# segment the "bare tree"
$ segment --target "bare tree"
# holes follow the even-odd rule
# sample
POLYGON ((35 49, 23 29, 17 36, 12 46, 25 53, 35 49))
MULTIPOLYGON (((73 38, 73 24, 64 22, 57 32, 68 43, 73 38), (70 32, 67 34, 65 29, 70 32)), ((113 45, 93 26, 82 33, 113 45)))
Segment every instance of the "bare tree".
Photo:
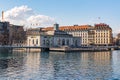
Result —
POLYGON ((4 40, 4 38, 3 34, 0 33, 0 45, 2 45, 4 40))
POLYGON ((19 44, 24 43, 26 39, 26 35, 24 30, 23 27, 16 27, 18 28, 12 27, 11 32, 11 37, 10 41, 11 39, 11 44, 19 44))

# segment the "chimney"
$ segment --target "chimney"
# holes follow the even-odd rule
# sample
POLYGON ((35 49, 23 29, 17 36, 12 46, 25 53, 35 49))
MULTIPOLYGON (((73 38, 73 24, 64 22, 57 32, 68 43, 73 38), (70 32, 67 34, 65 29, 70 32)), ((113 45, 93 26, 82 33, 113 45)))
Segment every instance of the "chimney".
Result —
POLYGON ((2 11, 2 21, 4 21, 4 11, 2 11))

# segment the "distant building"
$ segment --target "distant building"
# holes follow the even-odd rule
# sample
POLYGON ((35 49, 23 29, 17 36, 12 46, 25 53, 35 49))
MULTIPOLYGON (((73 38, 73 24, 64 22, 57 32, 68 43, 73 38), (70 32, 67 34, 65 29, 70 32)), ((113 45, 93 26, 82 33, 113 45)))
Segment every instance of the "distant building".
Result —
MULTIPOLYGON (((77 37, 81 37, 81 43, 83 46, 94 45, 111 45, 112 43, 112 30, 109 26, 109 25, 102 23, 98 24, 93 25, 95 26, 88 25, 84 25, 78 26, 80 25, 68 26, 63 26, 59 27, 59 29, 73 35, 73 36, 77 37)), ((53 27, 48 27, 41 30, 45 31, 53 30, 53 27)))
POLYGON ((116 45, 120 46, 120 33, 118 33, 116 37, 113 38, 113 42, 115 46, 116 45))
POLYGON ((30 46, 35 46, 50 47, 56 47, 67 46, 71 46, 76 47, 80 46, 81 42, 81 38, 79 37, 74 37, 66 32, 59 30, 59 24, 54 24, 54 29, 49 31, 43 32, 45 31, 37 31, 36 29, 36 32, 34 28, 33 31, 30 32, 32 33, 31 35, 29 31, 28 30, 29 34, 27 34, 27 45, 30 46))
POLYGON ((24 26, 15 25, 11 24, 8 22, 0 22, 0 45, 13 45, 15 43, 21 43, 19 42, 23 43, 24 42, 26 37, 24 36, 26 35, 24 30, 23 27, 24 26))
POLYGON ((40 34, 43 32, 40 32, 40 28, 31 28, 26 31, 27 41, 26 40, 27 46, 40 46, 40 34))
POLYGON ((0 22, 0 45, 7 45, 9 42, 9 22, 0 22))
POLYGON ((108 26, 110 25, 105 24, 101 23, 103 24, 95 24, 94 28, 95 32, 95 37, 94 41, 96 45, 112 45, 113 41, 111 40, 113 40, 112 29, 108 26))
POLYGON ((9 31, 9 44, 14 45, 21 45, 25 44, 26 40, 26 32, 24 30, 23 26, 18 25, 14 25, 10 24, 9 31))

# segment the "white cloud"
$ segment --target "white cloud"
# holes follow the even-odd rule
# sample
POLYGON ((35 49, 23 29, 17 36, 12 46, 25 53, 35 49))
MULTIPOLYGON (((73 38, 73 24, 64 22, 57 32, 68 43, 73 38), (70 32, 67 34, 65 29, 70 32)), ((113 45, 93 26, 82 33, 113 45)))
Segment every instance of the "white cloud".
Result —
POLYGON ((30 16, 27 20, 27 22, 35 24, 40 24, 40 25, 44 24, 48 25, 52 23, 53 24, 54 23, 54 19, 48 16, 42 15, 33 15, 35 16, 30 16))
MULTIPOLYGON (((54 22, 54 18, 49 17, 49 16, 38 14, 36 16, 36 12, 35 14, 34 11, 30 8, 28 6, 22 5, 24 6, 15 7, 7 11, 5 11, 4 16, 5 20, 10 22, 12 24, 27 25, 31 26, 29 25, 32 24, 40 24, 40 26, 44 26, 53 24, 54 22)), ((33 27, 35 27, 34 25, 33 27)))

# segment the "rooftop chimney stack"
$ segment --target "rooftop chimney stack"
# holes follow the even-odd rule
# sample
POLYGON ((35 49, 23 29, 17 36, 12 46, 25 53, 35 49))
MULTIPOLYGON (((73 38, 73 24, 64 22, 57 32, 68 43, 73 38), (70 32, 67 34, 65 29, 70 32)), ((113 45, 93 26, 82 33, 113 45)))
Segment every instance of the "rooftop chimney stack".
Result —
POLYGON ((4 21, 4 11, 2 11, 2 21, 4 21))

